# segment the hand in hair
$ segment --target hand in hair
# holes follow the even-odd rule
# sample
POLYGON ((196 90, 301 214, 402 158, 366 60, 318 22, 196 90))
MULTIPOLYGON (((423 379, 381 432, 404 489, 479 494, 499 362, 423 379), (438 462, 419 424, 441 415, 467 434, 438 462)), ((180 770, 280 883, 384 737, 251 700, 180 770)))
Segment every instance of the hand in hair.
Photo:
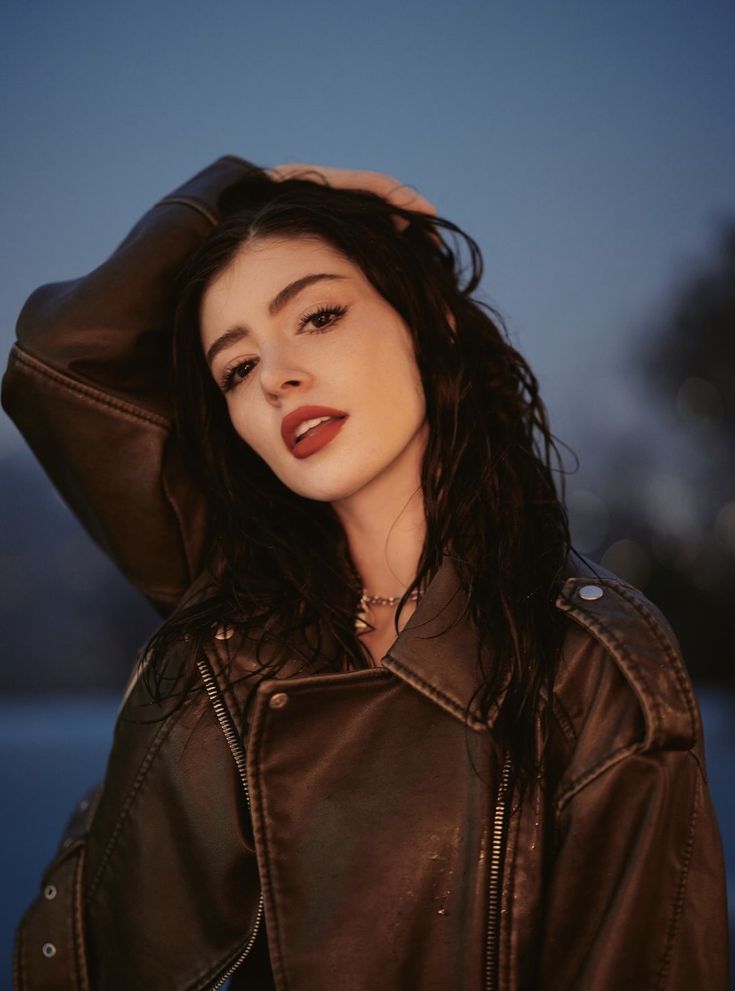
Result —
MULTIPOLYGON (((314 175, 328 184, 338 188, 367 190, 380 196, 396 206, 436 216, 437 208, 411 186, 383 173, 365 170, 356 170, 300 163, 278 165, 265 170, 269 177, 277 181, 292 178, 310 179, 314 175)), ((401 231, 407 225, 407 221, 401 217, 396 217, 396 224, 401 231)))

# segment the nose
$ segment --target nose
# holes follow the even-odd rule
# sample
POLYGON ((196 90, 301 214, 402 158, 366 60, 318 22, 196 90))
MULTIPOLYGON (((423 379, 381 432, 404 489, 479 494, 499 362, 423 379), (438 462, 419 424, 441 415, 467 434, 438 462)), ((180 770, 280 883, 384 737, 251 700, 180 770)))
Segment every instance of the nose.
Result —
POLYGON ((260 384, 268 403, 276 404, 291 392, 300 389, 307 389, 311 384, 312 376, 306 369, 286 353, 280 352, 269 355, 262 354, 259 364, 260 384))

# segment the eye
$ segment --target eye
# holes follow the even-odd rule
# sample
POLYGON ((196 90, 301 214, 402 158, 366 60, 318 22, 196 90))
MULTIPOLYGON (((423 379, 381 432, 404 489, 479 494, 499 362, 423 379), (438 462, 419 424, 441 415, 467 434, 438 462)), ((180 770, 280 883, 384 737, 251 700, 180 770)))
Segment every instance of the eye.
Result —
POLYGON ((312 326, 311 333, 320 333, 326 331, 344 315, 346 311, 346 307, 340 306, 322 306, 299 319, 299 329, 302 330, 311 322, 312 326))
POLYGON ((226 368, 223 374, 220 385, 223 392, 226 393, 236 387, 241 381, 245 380, 255 366, 256 362, 253 358, 244 361, 240 361, 226 368))

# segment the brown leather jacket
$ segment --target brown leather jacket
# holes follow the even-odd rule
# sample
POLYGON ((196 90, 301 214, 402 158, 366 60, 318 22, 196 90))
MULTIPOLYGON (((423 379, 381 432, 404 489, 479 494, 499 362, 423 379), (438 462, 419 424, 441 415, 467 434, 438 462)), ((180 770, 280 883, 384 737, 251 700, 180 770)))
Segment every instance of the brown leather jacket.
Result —
MULTIPOLYGON (((465 622, 432 639, 462 607, 462 592, 448 558, 379 669, 307 677, 294 666, 254 689, 247 677, 229 689, 222 670, 228 661, 243 675, 253 668, 248 650, 215 638, 197 666, 201 689, 167 714, 151 708, 143 683, 133 683, 122 706, 105 782, 81 803, 16 938, 14 989, 215 989, 234 973, 239 987, 285 991, 457 991, 491 989, 726 989, 727 928, 721 844, 706 785, 699 713, 674 637, 656 608, 634 589, 600 569, 575 559, 556 602, 568 619, 568 632, 552 699, 553 729, 543 777, 517 802, 503 800, 504 757, 472 704, 475 631, 465 622)), ((251 166, 231 157, 221 159, 148 213, 108 262, 82 280, 38 289, 25 306, 3 388, 3 402, 70 506, 133 582, 165 613, 200 571, 205 506, 171 442, 165 369, 171 276, 217 217, 221 197, 251 166)))

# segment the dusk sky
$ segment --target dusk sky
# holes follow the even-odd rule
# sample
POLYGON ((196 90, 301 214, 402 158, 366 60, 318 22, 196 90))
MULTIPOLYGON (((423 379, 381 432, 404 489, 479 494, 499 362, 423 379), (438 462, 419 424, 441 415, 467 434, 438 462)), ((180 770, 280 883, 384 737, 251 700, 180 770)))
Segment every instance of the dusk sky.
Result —
MULTIPOLYGON (((632 0, 538 3, 489 0, 451 4, 370 2, 182 3, 5 3, 0 24, 3 179, 0 196, 6 251, 0 279, 2 341, 9 347, 17 314, 29 291, 42 282, 76 277, 100 262, 149 204, 222 153, 235 152, 263 165, 302 161, 381 170, 415 186, 479 241, 487 264, 484 293, 506 317, 512 335, 539 374, 555 428, 584 457, 598 430, 627 429, 638 408, 628 400, 627 354, 648 325, 661 315, 680 281, 716 249, 721 221, 735 216, 735 129, 733 125, 735 4, 710 0, 632 0)), ((3 417, 0 450, 16 451, 22 441, 3 417)))

